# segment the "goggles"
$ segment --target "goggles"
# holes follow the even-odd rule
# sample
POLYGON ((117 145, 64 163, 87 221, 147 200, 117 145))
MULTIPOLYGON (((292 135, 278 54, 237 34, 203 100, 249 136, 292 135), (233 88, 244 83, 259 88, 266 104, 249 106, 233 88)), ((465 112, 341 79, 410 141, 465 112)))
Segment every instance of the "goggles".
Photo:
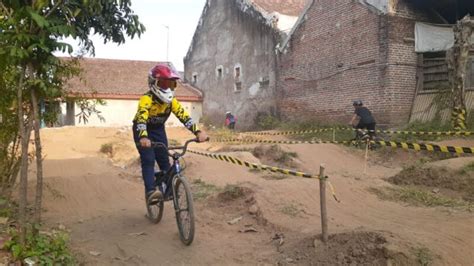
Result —
POLYGON ((168 88, 174 91, 177 86, 177 81, 172 79, 159 79, 156 81, 156 85, 161 88, 167 89, 168 88))

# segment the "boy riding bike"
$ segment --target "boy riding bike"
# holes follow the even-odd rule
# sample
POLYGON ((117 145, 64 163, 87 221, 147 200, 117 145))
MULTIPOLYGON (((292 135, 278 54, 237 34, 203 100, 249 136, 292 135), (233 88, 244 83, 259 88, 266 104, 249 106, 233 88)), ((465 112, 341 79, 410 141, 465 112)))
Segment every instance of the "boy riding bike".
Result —
POLYGON ((375 137, 375 130, 376 122, 369 109, 363 106, 362 100, 353 101, 354 110, 354 114, 350 122, 350 123, 356 130, 356 138, 360 139, 364 139, 368 137, 372 141, 375 137), (364 129, 368 130, 368 134, 363 131, 364 129), (355 123, 358 119, 358 123, 356 125, 355 123))
POLYGON ((148 83, 150 90, 140 98, 137 112, 133 121, 133 135, 135 143, 140 143, 137 147, 141 161, 142 175, 144 182, 147 202, 152 202, 156 201, 162 196, 162 192, 156 189, 154 176, 155 172, 154 166, 156 161, 158 163, 160 170, 165 172, 169 170, 170 166, 167 150, 159 147, 151 148, 153 142, 160 142, 167 146, 168 142, 165 129, 165 123, 172 112, 181 121, 186 128, 196 135, 199 142, 204 142, 207 138, 207 134, 197 126, 189 115, 174 96, 174 91, 177 86, 178 75, 166 64, 158 64, 149 71, 148 78, 148 83))

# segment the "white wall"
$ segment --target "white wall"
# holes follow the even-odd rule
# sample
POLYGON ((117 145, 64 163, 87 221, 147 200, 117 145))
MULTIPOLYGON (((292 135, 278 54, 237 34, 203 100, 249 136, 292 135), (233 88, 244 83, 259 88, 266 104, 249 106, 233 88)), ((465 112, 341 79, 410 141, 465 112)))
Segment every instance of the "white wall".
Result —
MULTIPOLYGON (((137 110, 138 100, 106 100, 106 106, 97 106, 97 110, 101 111, 101 115, 105 118, 105 122, 101 122, 96 115, 92 115, 89 119, 87 124, 79 123, 79 118, 75 117, 75 126, 102 126, 107 127, 126 126, 130 126, 137 110)), ((186 110, 197 124, 199 121, 202 116, 202 104, 199 102, 180 102, 186 110)), ((172 113, 167 122, 167 126, 182 126, 178 119, 172 113)), ((80 108, 76 104, 75 109, 75 116, 80 112, 80 108)), ((65 113, 66 105, 64 102, 61 107, 64 115, 65 113)))

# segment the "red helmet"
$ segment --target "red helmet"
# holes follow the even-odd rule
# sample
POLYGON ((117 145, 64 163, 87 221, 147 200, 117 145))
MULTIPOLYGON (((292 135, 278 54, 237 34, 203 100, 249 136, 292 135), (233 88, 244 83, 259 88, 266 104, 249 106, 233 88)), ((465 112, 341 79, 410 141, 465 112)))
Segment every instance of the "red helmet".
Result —
POLYGON ((178 74, 166 64, 158 64, 150 70, 148 77, 148 81, 149 87, 152 93, 156 96, 162 101, 166 103, 170 103, 174 96, 173 90, 174 90, 176 86, 176 82, 179 78, 178 74), (167 80, 172 82, 162 82, 167 80))
POLYGON ((158 64, 155 66, 150 70, 149 77, 155 79, 180 79, 179 75, 175 73, 176 72, 167 65, 168 64, 158 64))

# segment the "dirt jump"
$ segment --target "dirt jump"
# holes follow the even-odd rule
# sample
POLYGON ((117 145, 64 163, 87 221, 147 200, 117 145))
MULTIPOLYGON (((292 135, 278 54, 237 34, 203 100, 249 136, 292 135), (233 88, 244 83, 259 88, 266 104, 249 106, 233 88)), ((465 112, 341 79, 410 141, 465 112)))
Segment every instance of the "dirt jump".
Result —
MULTIPOLYGON (((325 244, 320 241, 321 225, 318 180, 253 170, 237 165, 190 153, 185 156, 185 175, 193 186, 196 233, 192 246, 185 246, 180 242, 172 205, 166 202, 163 220, 158 224, 153 224, 145 217, 146 211, 138 154, 134 146, 129 128, 95 128, 66 127, 42 130, 45 158, 44 222, 49 227, 61 227, 69 231, 72 247, 80 263, 88 265, 365 265, 471 265, 474 261, 474 216, 472 212, 472 195, 468 189, 454 193, 459 184, 440 185, 452 172, 441 172, 439 179, 432 176, 422 178, 431 182, 418 184, 412 174, 405 180, 399 176, 414 161, 424 156, 412 151, 382 151, 370 157, 366 166, 363 151, 336 144, 309 144, 281 145, 277 148, 267 145, 228 145, 220 143, 203 143, 190 145, 193 150, 224 153, 250 162, 281 166, 309 173, 317 174, 322 163, 340 201, 333 200, 328 190, 329 241, 325 244), (388 193, 401 185, 428 187, 435 194, 450 193, 466 204, 453 206, 428 206, 390 199, 388 193)), ((457 172, 473 162, 472 156, 430 162, 441 167, 458 165, 457 172)), ((170 128, 167 135, 171 141, 181 143, 193 136, 183 128, 170 128)), ((471 186, 473 178, 472 171, 462 176, 462 187, 471 186)), ((473 140, 462 140, 469 146, 474 146, 473 140)))

